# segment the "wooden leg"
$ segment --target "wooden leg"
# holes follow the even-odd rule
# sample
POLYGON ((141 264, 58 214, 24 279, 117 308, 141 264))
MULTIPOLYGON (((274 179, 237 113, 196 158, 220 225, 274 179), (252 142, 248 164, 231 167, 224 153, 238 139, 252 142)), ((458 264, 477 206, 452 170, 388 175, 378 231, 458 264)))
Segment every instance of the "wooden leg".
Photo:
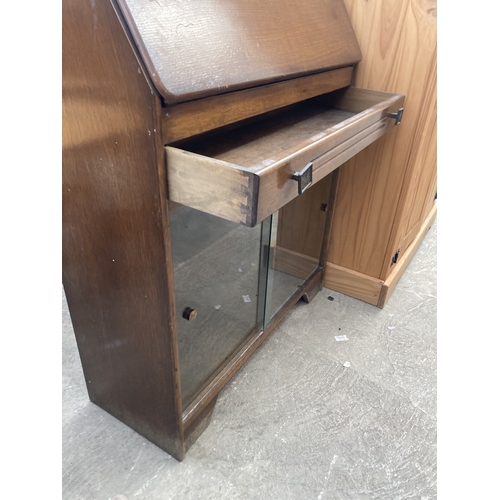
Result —
POLYGON ((304 292, 302 296, 302 300, 307 303, 310 303, 321 289, 323 288, 323 271, 317 275, 317 279, 313 280, 308 287, 304 292))

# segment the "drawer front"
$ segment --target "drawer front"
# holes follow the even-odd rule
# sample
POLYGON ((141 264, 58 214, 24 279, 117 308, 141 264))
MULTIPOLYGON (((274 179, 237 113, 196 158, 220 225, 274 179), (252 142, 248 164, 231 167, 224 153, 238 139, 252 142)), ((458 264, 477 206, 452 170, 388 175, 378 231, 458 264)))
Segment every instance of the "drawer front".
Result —
POLYGON ((377 92, 350 87, 288 109, 272 117, 208 139, 199 139, 183 149, 167 146, 166 153, 169 199, 205 212, 252 227, 260 222, 300 194, 298 174, 309 164, 312 171, 311 186, 320 180, 371 143, 394 127, 400 118, 405 96, 377 92))

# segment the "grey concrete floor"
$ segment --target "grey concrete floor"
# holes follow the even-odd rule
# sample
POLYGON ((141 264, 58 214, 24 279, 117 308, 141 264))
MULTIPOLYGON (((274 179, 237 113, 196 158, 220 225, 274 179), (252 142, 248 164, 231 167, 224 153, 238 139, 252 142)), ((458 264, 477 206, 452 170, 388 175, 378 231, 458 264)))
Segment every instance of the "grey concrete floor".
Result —
POLYGON ((180 463, 92 403, 88 399, 67 305, 63 299, 63 497, 68 500, 197 499, 311 499, 326 500, 409 499, 428 500, 436 498, 437 459, 436 455, 437 259, 436 255, 437 227, 436 222, 425 238, 383 310, 327 289, 320 292, 311 304, 300 303, 221 392, 210 425, 180 463), (335 341, 335 335, 347 335, 348 341, 335 341))

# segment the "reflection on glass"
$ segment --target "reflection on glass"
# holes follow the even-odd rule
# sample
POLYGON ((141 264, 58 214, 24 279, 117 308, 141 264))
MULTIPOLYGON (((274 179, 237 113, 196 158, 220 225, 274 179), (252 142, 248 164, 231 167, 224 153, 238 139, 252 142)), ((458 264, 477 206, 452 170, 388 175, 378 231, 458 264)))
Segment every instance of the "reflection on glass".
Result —
POLYGON ((175 206, 170 212, 171 237, 174 266, 174 282, 183 407, 187 407, 210 377, 252 331, 262 328, 263 312, 259 305, 259 286, 261 227, 250 228, 183 206, 175 206), (185 310, 196 310, 196 316, 193 320, 184 319, 191 316, 185 310))
POLYGON ((298 270, 292 254, 278 244, 278 234, 280 214, 281 213, 277 212, 271 216, 271 233, 267 279, 266 301, 265 308, 265 326, 267 326, 273 317, 292 295, 296 292, 298 287, 303 284, 304 280, 317 268, 318 264, 312 266, 304 272, 298 270))
POLYGON ((325 180, 315 185, 254 228, 246 227, 181 205, 171 204, 170 218, 180 370, 182 400, 184 409, 190 404, 236 350, 248 340, 250 335, 263 329, 298 289, 318 268, 326 219, 325 200, 328 201, 330 183, 325 180))
POLYGON ((265 326, 267 327, 274 316, 303 283, 308 278, 315 272, 319 265, 326 219, 326 210, 329 196, 332 177, 328 177, 314 185, 271 216, 271 222, 269 248, 269 255, 265 307, 265 326))

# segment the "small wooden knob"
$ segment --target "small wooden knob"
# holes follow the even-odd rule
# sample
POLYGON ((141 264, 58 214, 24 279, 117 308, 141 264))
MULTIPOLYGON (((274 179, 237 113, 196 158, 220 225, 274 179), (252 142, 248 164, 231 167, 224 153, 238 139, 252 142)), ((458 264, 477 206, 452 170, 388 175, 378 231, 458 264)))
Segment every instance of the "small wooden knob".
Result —
POLYGON ((196 310, 189 307, 186 307, 183 312, 182 315, 183 318, 189 321, 193 321, 197 316, 197 312, 196 310))

